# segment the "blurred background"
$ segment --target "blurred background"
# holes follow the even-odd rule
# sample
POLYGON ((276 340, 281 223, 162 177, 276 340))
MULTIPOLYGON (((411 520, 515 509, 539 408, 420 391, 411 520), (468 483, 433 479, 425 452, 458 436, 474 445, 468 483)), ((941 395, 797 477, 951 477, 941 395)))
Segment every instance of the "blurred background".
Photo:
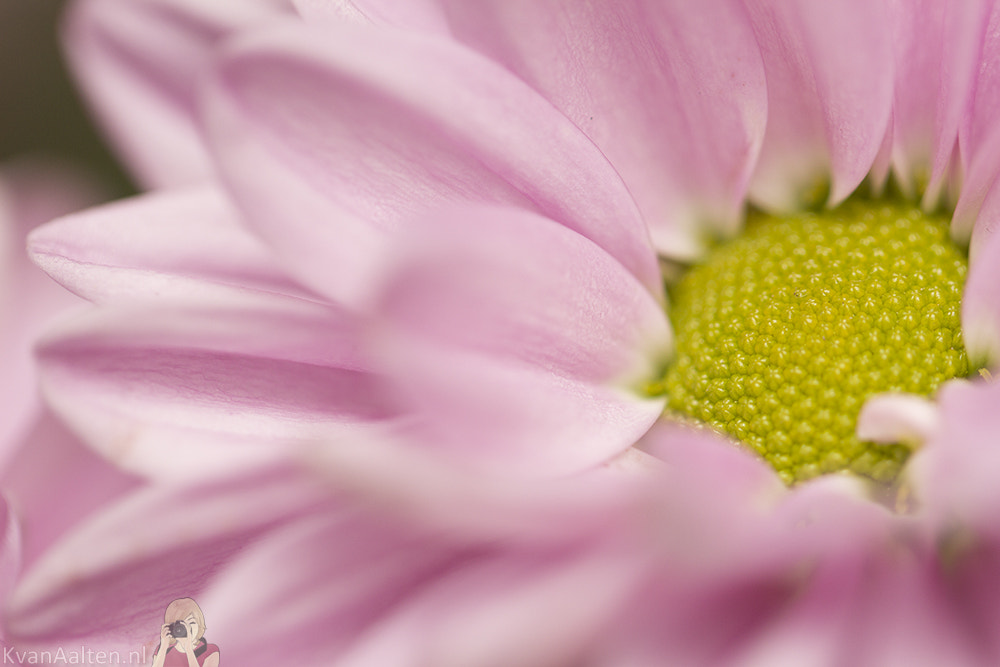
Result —
POLYGON ((66 0, 0 0, 0 163, 23 157, 37 156, 61 159, 87 170, 102 183, 104 192, 113 197, 124 196, 134 191, 133 186, 103 144, 65 68, 59 42, 59 22, 66 0))

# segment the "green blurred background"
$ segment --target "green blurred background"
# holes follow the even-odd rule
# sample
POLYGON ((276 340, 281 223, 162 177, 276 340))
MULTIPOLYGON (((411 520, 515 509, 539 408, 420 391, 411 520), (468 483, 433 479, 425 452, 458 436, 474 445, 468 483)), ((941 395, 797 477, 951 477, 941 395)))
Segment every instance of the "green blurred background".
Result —
POLYGON ((0 0, 0 162, 24 156, 48 156, 68 161, 85 169, 101 180, 110 196, 122 196, 134 191, 133 186, 104 146, 77 93, 64 66, 59 41, 59 19, 66 0, 0 0))

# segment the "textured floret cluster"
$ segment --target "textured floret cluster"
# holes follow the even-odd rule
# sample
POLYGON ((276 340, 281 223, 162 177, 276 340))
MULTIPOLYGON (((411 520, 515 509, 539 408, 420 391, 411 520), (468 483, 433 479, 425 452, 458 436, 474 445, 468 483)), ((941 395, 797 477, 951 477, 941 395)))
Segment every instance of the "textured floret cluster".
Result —
POLYGON ((930 395, 945 380, 968 375, 969 367, 960 332, 960 303, 967 267, 966 257, 948 239, 946 222, 906 206, 852 200, 835 211, 803 214, 781 219, 754 213, 744 236, 717 249, 705 263, 692 269, 672 290, 671 316, 677 331, 677 355, 665 379, 669 409, 714 426, 748 444, 768 460, 789 484, 844 469, 882 481, 892 481, 908 453, 903 445, 881 446, 860 441, 854 434, 857 415, 866 398, 886 390, 930 395))

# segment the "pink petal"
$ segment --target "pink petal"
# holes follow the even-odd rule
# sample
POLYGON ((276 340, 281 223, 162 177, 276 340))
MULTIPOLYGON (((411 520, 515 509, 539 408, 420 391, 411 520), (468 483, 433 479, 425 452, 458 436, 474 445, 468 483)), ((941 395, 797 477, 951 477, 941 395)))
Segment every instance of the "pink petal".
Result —
POLYGON ((145 195, 71 215, 39 228, 30 238, 31 257, 49 274, 73 292, 98 303, 150 305, 154 303, 177 302, 184 304, 250 304, 315 299, 290 279, 265 245, 246 231, 223 194, 209 188, 145 195))
MULTIPOLYGON (((742 222, 744 197, 763 137, 767 105, 763 63, 743 3, 731 0, 701 2, 634 0, 615 3, 537 2, 530 0, 498 0, 472 3, 459 1, 441 1, 451 32, 460 40, 507 66, 547 97, 600 147, 626 181, 651 229, 657 250, 673 258, 688 260, 701 255, 713 236, 733 236, 742 222)), ((357 4, 379 11, 385 3, 370 1, 357 4)))
MULTIPOLYGON (((995 167, 1000 172, 1000 160, 996 165, 975 170, 964 183, 961 197, 952 220, 951 237, 959 244, 968 243, 970 264, 975 265, 986 246, 995 243, 990 239, 995 236, 1000 228, 1000 176, 991 181, 988 187, 981 197, 977 198, 976 190, 983 185, 981 175, 995 167)), ((1000 152, 1000 132, 990 138, 991 144, 1000 152)), ((986 255, 991 255, 995 252, 990 250, 986 255)))
POLYGON ((149 476, 188 479, 264 464, 290 455, 297 456, 298 441, 320 439, 333 442, 391 419, 396 415, 379 377, 369 372, 354 318, 321 309, 224 310, 220 307, 207 311, 102 311, 66 325, 40 348, 45 395, 62 417, 92 446, 124 468, 149 476))
MULTIPOLYGON (((228 570, 204 600, 219 611, 212 622, 214 637, 245 665, 268 664, 279 658, 300 664, 377 665, 386 664, 471 665, 485 664, 548 665, 576 654, 581 646, 633 588, 646 552, 630 548, 634 505, 615 503, 612 512, 589 500, 590 479, 574 480, 576 511, 555 522, 550 506, 535 492, 535 526, 521 533, 479 531, 474 534, 423 525, 419 519, 373 511, 370 504, 343 503, 339 512, 302 521, 269 537, 228 570), (246 625, 275 607, 283 609, 261 632, 248 635, 246 625), (561 623, 539 632, 539 625, 558 617, 561 623)), ((486 526, 508 525, 488 511, 483 517, 486 526)), ((522 502, 510 497, 508 504, 520 515, 522 502)), ((623 485, 618 498, 636 495, 623 485)), ((596 490, 603 495, 600 476, 596 490)), ((564 497, 554 504, 567 506, 564 497)))
POLYGON ((801 592, 783 608, 774 613, 770 624, 754 632, 749 639, 748 646, 737 653, 732 662, 749 667, 791 667, 795 665, 825 665, 848 664, 846 657, 851 651, 851 626, 856 600, 864 593, 863 563, 854 558, 841 560, 821 566, 818 572, 811 573, 801 592))
MULTIPOLYGON (((962 337, 972 368, 984 366, 995 367, 1000 363, 1000 234, 993 234, 985 237, 971 261, 962 300, 962 311, 961 315, 962 337)), ((997 223, 989 223, 983 228, 988 230, 997 223)))
POLYGON ((985 26, 982 37, 974 45, 981 48, 977 53, 978 70, 975 78, 973 94, 967 120, 960 129, 959 141, 965 177, 952 224, 952 234, 959 242, 967 242, 971 235, 974 224, 978 228, 985 225, 993 226, 998 209, 995 204, 990 209, 990 215, 980 215, 987 197, 996 187, 997 178, 1000 173, 1000 132, 995 124, 996 110, 1000 104, 1000 77, 995 67, 990 66, 1000 58, 1000 5, 994 4, 987 19, 983 22, 985 26))
POLYGON ((331 664, 384 613, 426 582, 462 560, 461 549, 393 522, 390 518, 360 512, 348 505, 338 512, 300 521, 274 534, 234 563, 205 595, 204 604, 213 639, 233 664, 262 665, 289 661, 298 664, 331 664), (270 619, 255 633, 246 633, 246 628, 262 618, 270 619))
POLYGON ((852 555, 823 559, 800 585, 801 589, 751 641, 749 649, 735 660, 738 664, 752 666, 837 665, 977 665, 990 663, 986 655, 978 652, 975 639, 965 623, 956 620, 959 613, 943 586, 933 556, 920 544, 909 544, 901 537, 898 544, 887 541, 860 548, 852 555))
POLYGON ((451 201, 501 202, 541 212, 591 238, 627 267, 655 294, 660 291, 660 275, 641 217, 619 177, 597 148, 565 117, 514 76, 494 64, 450 42, 359 26, 328 23, 311 27, 298 24, 241 42, 225 59, 207 91, 206 115, 209 139, 218 156, 222 176, 248 220, 294 265, 306 283, 353 304, 368 284, 383 240, 410 216, 451 201))
POLYGON ((883 555, 910 547, 906 530, 911 522, 896 516, 868 498, 862 482, 845 477, 826 476, 801 485, 785 496, 742 550, 751 555, 763 545, 771 556, 760 560, 764 567, 749 571, 750 577, 735 579, 740 595, 728 604, 737 604, 746 593, 742 589, 770 591, 772 596, 753 621, 741 627, 727 646, 724 661, 743 665, 844 664, 870 664, 850 658, 863 631, 856 619, 877 574, 870 574, 870 569, 883 555))
POLYGON ((906 443, 916 448, 934 434, 939 426, 938 412, 934 402, 922 396, 899 393, 885 393, 876 395, 866 400, 858 416, 856 432, 858 438, 885 444, 906 443))
POLYGON ((97 199, 99 191, 77 173, 55 164, 40 162, 7 166, 0 173, 0 370, 0 464, 6 460, 16 442, 30 427, 39 412, 39 405, 32 348, 37 337, 51 321, 80 304, 78 300, 54 283, 31 263, 24 250, 27 235, 37 225, 51 218, 91 203, 97 199))
POLYGON ((908 477, 930 525, 939 525, 943 531, 971 531, 980 538, 1000 539, 1000 534, 996 522, 996 513, 1000 507, 1000 489, 995 482, 1000 476, 1000 451, 996 446, 995 434, 1000 426, 1000 419, 996 407, 1000 398, 1000 385, 992 382, 953 381, 945 385, 939 392, 937 401, 940 407, 941 421, 939 429, 910 463, 908 477))
POLYGON ((860 607, 855 616, 856 637, 850 664, 892 665, 950 665, 971 667, 996 662, 996 646, 990 647, 991 654, 984 650, 981 633, 974 628, 975 622, 970 623, 967 602, 956 598, 953 590, 952 573, 942 570, 936 550, 925 544, 909 548, 888 543, 882 552, 871 558, 860 607))
POLYGON ((967 526, 960 524, 953 524, 940 534, 939 546, 941 560, 939 577, 953 608, 957 607, 954 616, 962 625, 954 635, 958 637, 967 636, 966 643, 982 652, 974 664, 993 664, 1000 660, 1000 638, 994 630, 1000 623, 1000 547, 995 532, 987 537, 977 534, 967 526))
POLYGON ((288 11, 286 0, 214 0, 208 3, 197 0, 79 0, 73 4, 66 25, 66 44, 78 79, 89 94, 101 122, 140 182, 149 188, 203 181, 213 173, 194 121, 194 82, 211 60, 216 47, 227 35, 288 11))
MULTIPOLYGON (((279 524, 314 508, 327 494, 300 476, 283 470, 228 480, 218 479, 204 486, 190 484, 158 486, 137 491, 84 522, 74 532, 53 546, 21 580, 9 601, 5 618, 8 642, 21 646, 67 645, 70 640, 99 649, 137 650, 145 645, 150 657, 155 649, 165 606, 176 597, 200 596, 210 579, 247 545, 279 524)), ((205 608, 206 616, 211 620, 213 608, 205 608)), ((197 466, 197 458, 188 463, 197 466)))
POLYGON ((671 345, 671 334, 661 307, 625 269, 593 243, 553 221, 513 209, 462 209, 424 220, 392 263, 380 305, 382 337, 389 372, 397 378, 398 390, 423 418, 428 441, 495 469, 535 474, 573 471, 610 459, 633 444, 662 410, 662 400, 641 399, 642 384, 654 378, 671 345))
POLYGON ((323 19, 349 20, 440 32, 448 32, 444 15, 436 0, 410 0, 406 2, 389 2, 362 0, 292 0, 300 14, 308 20, 323 19))
POLYGON ((677 471, 682 471, 686 480, 691 483, 691 490, 699 496, 698 487, 713 489, 708 498, 699 498, 701 503, 718 503, 723 505, 758 504, 769 499, 775 500, 781 497, 786 489, 771 466, 746 447, 733 442, 714 432, 674 423, 664 417, 643 437, 638 446, 677 471))
POLYGON ((763 0, 748 0, 747 5, 763 55, 768 91, 768 121, 761 157, 751 184, 751 198, 768 209, 788 210, 815 203, 830 182, 829 204, 836 204, 848 196, 860 183, 871 168, 889 124, 893 90, 891 35, 884 4, 867 0, 821 3, 805 0, 774 3, 763 0))
POLYGON ((640 559, 609 539, 602 545, 585 545, 575 551, 541 550, 498 554, 453 569, 424 594, 400 606, 399 612, 362 637, 354 651, 342 659, 345 667, 381 664, 404 664, 415 657, 416 663, 446 667, 462 667, 466 665, 506 664, 530 667, 571 664, 585 656, 589 647, 637 584, 636 578, 644 571, 632 562, 640 559))
MULTIPOLYGON (((659 484, 659 501, 646 510, 644 526, 657 549, 650 557, 650 576, 608 637, 610 664, 651 667, 666 664, 746 664, 759 652, 776 659, 782 656, 771 650, 785 648, 781 641, 770 641, 769 626, 809 593, 810 577, 829 554, 838 569, 846 556, 867 549, 873 539, 885 534, 887 513, 830 478, 769 499, 749 484, 734 494, 726 485, 741 457, 744 464, 751 459, 734 447, 726 448, 704 436, 681 445, 692 465, 672 464, 659 484), (722 464, 722 472, 715 472, 712 459, 722 464)), ((827 664, 808 660, 825 649, 802 640, 787 647, 790 654, 799 651, 800 664, 827 664)), ((825 614, 826 625, 814 628, 814 637, 837 626, 837 609, 815 610, 816 617, 825 614)), ((827 574, 824 587, 836 589, 837 575, 827 574)), ((841 589, 850 582, 841 580, 841 589)))
POLYGON ((553 479, 514 478, 496 474, 471 474, 469 469, 450 458, 428 455, 426 449, 417 448, 400 433, 386 429, 363 439, 354 439, 351 447, 339 447, 320 442, 306 454, 305 460, 311 469, 329 481, 332 487, 362 499, 367 507, 377 508, 402 520, 445 534, 456 534, 475 540, 575 539, 580 533, 601 522, 613 524, 643 498, 635 489, 644 484, 652 471, 649 466, 638 470, 621 470, 613 465, 597 468, 585 475, 553 479))
POLYGON ((944 0, 922 0, 918 3, 895 2, 889 3, 893 32, 893 46, 896 68, 896 83, 893 108, 893 169, 903 192, 910 197, 919 196, 924 188, 923 201, 925 208, 936 208, 940 202, 950 169, 960 168, 950 160, 957 146, 959 127, 970 101, 988 3, 981 1, 955 3, 944 0))
POLYGON ((78 440, 49 412, 45 412, 21 444, 12 460, 6 465, 1 483, 12 507, 22 524, 23 558, 25 567, 29 567, 41 552, 81 519, 107 503, 138 486, 138 479, 121 471, 95 454, 78 440))
MULTIPOLYGON (((8 600, 24 566, 23 555, 23 541, 19 519, 14 509, 3 496, 0 496, 0 598, 8 600)), ((0 634, 4 639, 4 635, 0 634)))

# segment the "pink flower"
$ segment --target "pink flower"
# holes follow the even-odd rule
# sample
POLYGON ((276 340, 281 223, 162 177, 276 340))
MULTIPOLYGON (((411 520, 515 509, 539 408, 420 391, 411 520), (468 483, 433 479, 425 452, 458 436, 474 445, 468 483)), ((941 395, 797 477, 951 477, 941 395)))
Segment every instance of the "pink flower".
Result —
POLYGON ((993 121, 998 10, 992 3, 902 5, 853 1, 830 6, 726 0, 697 4, 636 2, 583 7, 562 2, 296 2, 299 18, 229 13, 224 2, 214 23, 192 4, 165 0, 131 3, 129 28, 116 24, 120 1, 81 2, 71 35, 108 117, 151 103, 132 125, 109 123, 150 183, 198 183, 58 220, 31 239, 35 260, 70 289, 99 305, 85 318, 53 332, 40 349, 48 400, 89 443, 129 470, 169 481, 87 525, 73 539, 92 559, 80 567, 58 548, 14 594, 7 625, 23 644, 58 642, 74 633, 134 644, 161 595, 205 593, 223 639, 243 663, 467 664, 989 664, 998 660, 994 469, 990 428, 996 389, 986 382, 948 384, 935 402, 887 395, 869 401, 857 424, 867 439, 922 441, 904 476, 917 502, 896 512, 867 497, 860 483, 832 476, 785 490, 770 469, 741 451, 655 422, 663 404, 640 391, 666 361, 671 343, 656 254, 685 261, 702 256, 711 238, 737 235, 747 201, 776 212, 845 199, 867 177, 880 188, 891 173, 903 192, 930 207, 955 203, 952 236, 973 248, 961 317, 968 354, 993 364, 1000 349, 993 226, 1000 155, 993 121), (163 113, 184 142, 150 143, 143 123, 163 113), (83 629, 81 609, 119 609, 141 590, 142 606, 131 618, 119 611, 83 629), (625 453, 644 462, 640 473, 600 468, 625 453), (245 626, 281 607, 287 612, 249 639, 245 626), (143 551, 119 536, 136 532, 153 546, 143 551), (177 537, 162 534, 150 518, 161 516, 177 537), (193 533, 180 530, 205 509, 193 533), (111 540, 106 559, 93 546, 111 540))

